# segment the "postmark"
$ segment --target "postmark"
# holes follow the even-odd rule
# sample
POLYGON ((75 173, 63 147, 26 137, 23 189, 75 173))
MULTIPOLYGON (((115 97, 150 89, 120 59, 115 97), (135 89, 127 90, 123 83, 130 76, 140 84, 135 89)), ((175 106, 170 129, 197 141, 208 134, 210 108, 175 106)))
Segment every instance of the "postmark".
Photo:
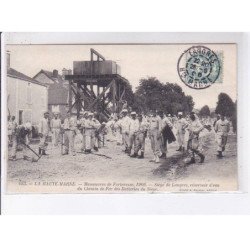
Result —
POLYGON ((221 66, 220 61, 216 53, 207 47, 203 46, 193 46, 185 51, 183 52, 178 61, 177 68, 179 76, 183 83, 184 83, 189 87, 195 89, 204 89, 210 87, 219 78, 221 70, 221 66))

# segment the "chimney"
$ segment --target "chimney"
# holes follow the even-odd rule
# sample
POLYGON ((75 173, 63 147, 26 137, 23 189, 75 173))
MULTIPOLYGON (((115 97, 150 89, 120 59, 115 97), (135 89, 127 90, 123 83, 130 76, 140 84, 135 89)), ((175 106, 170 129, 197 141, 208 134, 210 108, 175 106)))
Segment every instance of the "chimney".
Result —
POLYGON ((54 78, 58 78, 58 70, 55 70, 54 68, 53 72, 53 76, 54 78))
POLYGON ((70 69, 68 70, 64 68, 62 70, 62 76, 65 81, 65 75, 72 75, 72 70, 70 69))
POLYGON ((68 70, 64 68, 62 70, 62 75, 63 77, 68 74, 68 70))
POLYGON ((10 51, 7 51, 7 70, 11 69, 10 68, 10 51))

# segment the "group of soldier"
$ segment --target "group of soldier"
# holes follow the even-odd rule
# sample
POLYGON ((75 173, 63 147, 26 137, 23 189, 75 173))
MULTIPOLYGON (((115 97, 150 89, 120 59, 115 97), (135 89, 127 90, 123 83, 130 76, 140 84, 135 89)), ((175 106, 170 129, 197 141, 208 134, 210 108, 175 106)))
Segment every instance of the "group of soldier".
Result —
MULTIPOLYGON (((77 117, 68 111, 64 120, 61 120, 59 113, 54 113, 53 118, 49 120, 49 113, 46 111, 38 126, 38 134, 40 139, 38 151, 38 155, 47 155, 47 150, 49 134, 52 134, 52 142, 54 147, 61 145, 61 154, 66 155, 70 154, 76 156, 75 141, 78 134, 81 138, 81 151, 87 154, 92 152, 93 150, 98 151, 104 141, 109 140, 111 133, 115 138, 117 145, 124 145, 124 152, 132 158, 144 159, 145 150, 145 141, 148 136, 151 143, 151 149, 153 153, 153 157, 152 162, 159 163, 161 158, 166 158, 167 154, 167 144, 177 140, 178 146, 177 151, 186 152, 189 156, 188 164, 196 163, 196 154, 200 159, 200 163, 204 162, 205 156, 201 148, 201 138, 200 134, 205 130, 210 131, 213 126, 216 134, 217 149, 219 158, 223 157, 222 153, 225 149, 230 125, 229 121, 222 115, 218 116, 214 124, 204 124, 194 112, 192 112, 184 117, 182 112, 178 112, 177 116, 166 115, 161 111, 156 112, 151 110, 147 115, 130 112, 124 108, 119 115, 113 115, 107 123, 101 123, 97 118, 97 114, 87 111, 82 113, 77 117)), ((14 117, 8 117, 8 139, 12 142, 11 160, 16 160, 17 145, 21 143, 23 150, 23 159, 28 160, 27 151, 29 143, 29 139, 32 128, 30 121, 21 125, 17 125, 14 117)))

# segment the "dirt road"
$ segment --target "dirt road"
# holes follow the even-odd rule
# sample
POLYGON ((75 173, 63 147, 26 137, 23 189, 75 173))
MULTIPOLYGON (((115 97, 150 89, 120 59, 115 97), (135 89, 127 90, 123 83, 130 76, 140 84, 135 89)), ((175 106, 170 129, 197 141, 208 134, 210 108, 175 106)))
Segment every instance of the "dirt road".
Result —
MULTIPOLYGON (((194 181, 196 182, 223 183, 224 187, 223 190, 229 188, 237 188, 237 174, 236 135, 230 135, 223 159, 217 159, 216 154, 216 145, 214 135, 212 132, 206 139, 204 150, 206 157, 204 164, 197 163, 186 167, 183 161, 184 156, 180 153, 175 151, 178 147, 176 143, 173 143, 168 146, 168 156, 167 160, 161 160, 160 164, 153 163, 148 161, 153 157, 150 147, 149 139, 146 139, 145 159, 137 159, 131 158, 123 152, 123 146, 117 146, 115 142, 107 142, 105 146, 99 150, 98 154, 103 154, 112 158, 110 159, 92 154, 87 154, 80 153, 80 144, 75 145, 78 152, 76 156, 67 155, 63 157, 60 152, 60 147, 54 149, 50 144, 48 150, 49 156, 44 156, 37 162, 32 163, 21 159, 20 151, 18 155, 19 160, 13 162, 8 160, 8 165, 7 178, 10 184, 21 182, 32 183, 37 181, 41 182, 60 181, 78 181, 83 182, 87 181, 96 182, 116 181, 127 182, 178 182, 185 183, 194 181)), ((31 145, 31 146, 37 150, 37 145, 31 145)))

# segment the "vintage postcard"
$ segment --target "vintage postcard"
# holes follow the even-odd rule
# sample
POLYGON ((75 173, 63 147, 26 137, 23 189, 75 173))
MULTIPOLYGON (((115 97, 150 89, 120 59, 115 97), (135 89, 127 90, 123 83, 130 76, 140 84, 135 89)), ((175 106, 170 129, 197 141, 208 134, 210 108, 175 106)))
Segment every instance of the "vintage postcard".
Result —
POLYGON ((6 122, 1 125, 5 132, 6 148, 1 152, 5 155, 6 189, 7 194, 20 193, 145 193, 172 192, 199 192, 238 191, 237 134, 237 66, 238 60, 236 43, 206 43, 201 39, 199 43, 158 43, 156 38, 154 43, 101 43, 97 41, 91 44, 21 44, 6 43, 1 55, 5 58, 3 82, 5 104, 4 111, 6 122))

